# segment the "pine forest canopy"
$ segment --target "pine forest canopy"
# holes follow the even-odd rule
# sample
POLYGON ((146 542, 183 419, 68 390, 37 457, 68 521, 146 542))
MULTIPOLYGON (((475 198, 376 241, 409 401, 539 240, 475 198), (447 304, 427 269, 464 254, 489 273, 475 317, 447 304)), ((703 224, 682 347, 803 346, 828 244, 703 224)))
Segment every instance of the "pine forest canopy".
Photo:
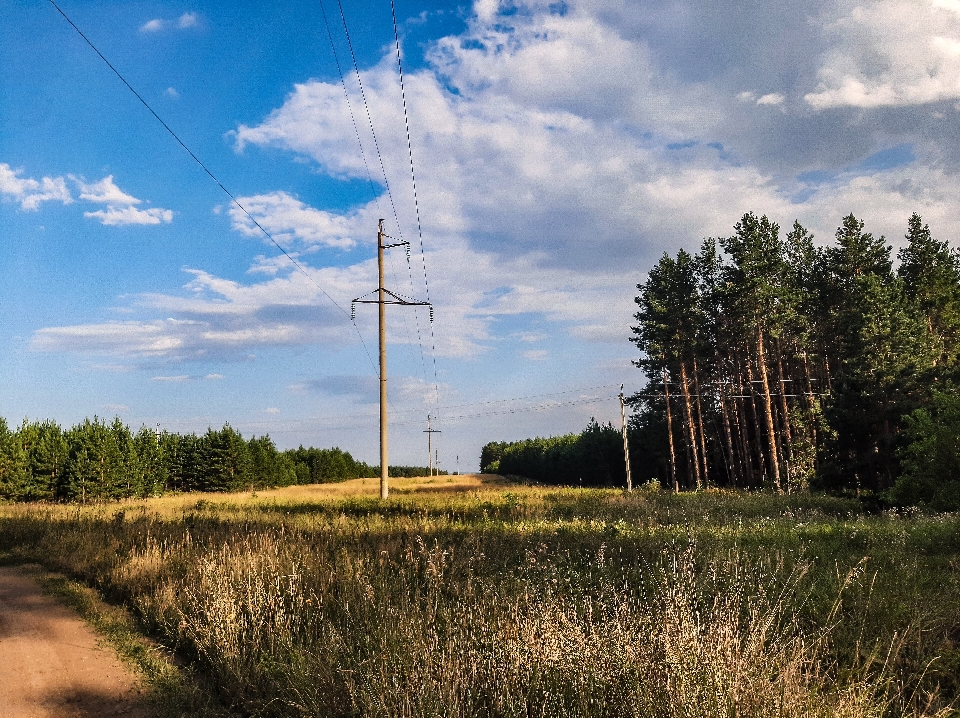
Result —
POLYGON ((945 242, 936 240, 916 213, 910 219, 896 270, 886 239, 864 232, 864 223, 851 214, 844 218, 831 245, 816 246, 810 233, 797 222, 785 235, 774 221, 746 213, 729 237, 705 240, 696 255, 681 249, 675 257, 664 254, 639 288, 632 340, 642 352, 636 363, 647 376, 647 387, 633 398, 632 432, 663 481, 676 489, 718 484, 748 488, 769 486, 782 491, 805 487, 883 495, 901 502, 930 501, 951 504, 959 496, 956 448, 960 447, 960 408, 957 387, 960 370, 960 255, 945 242))

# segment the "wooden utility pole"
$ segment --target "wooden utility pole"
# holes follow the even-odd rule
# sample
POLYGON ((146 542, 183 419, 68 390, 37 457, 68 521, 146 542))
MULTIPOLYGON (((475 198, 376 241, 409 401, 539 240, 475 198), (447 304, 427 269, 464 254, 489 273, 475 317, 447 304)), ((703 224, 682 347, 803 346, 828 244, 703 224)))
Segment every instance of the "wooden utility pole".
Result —
POLYGON ((380 415, 380 464, 381 468, 380 487, 380 499, 387 499, 389 494, 388 479, 388 418, 386 340, 386 324, 385 305, 390 304, 413 306, 431 306, 431 323, 432 321, 432 305, 428 302, 422 302, 403 297, 384 288, 384 250, 395 246, 409 246, 409 242, 401 241, 388 245, 384 244, 384 239, 392 239, 385 234, 383 227, 384 219, 379 219, 377 240, 378 248, 378 287, 375 291, 378 299, 364 299, 374 293, 374 291, 353 300, 351 307, 351 319, 355 319, 355 307, 356 303, 367 304, 378 304, 380 415))
POLYGON ((624 385, 621 383, 621 390, 619 396, 622 424, 622 432, 626 474, 626 483, 628 492, 632 492, 632 482, 627 431, 625 419, 625 403, 623 391, 624 385))
MULTIPOLYGON (((432 478, 434 474, 434 458, 432 446, 432 433, 443 433, 439 430, 433 430, 431 427, 431 417, 428 413, 427 419, 428 429, 423 432, 428 434, 428 458, 429 474, 432 478)), ((437 467, 437 472, 439 476, 439 468, 437 467)))
POLYGON ((383 219, 379 219, 378 229, 378 328, 379 346, 380 432, 380 464, 381 468, 380 487, 380 496, 382 500, 388 498, 388 419, 387 386, 386 333, 384 274, 384 242, 383 219))

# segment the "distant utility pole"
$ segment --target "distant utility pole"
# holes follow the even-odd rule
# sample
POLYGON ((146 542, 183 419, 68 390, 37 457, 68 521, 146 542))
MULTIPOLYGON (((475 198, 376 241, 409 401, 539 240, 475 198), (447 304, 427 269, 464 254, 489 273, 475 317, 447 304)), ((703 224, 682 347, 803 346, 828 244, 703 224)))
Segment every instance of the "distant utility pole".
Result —
POLYGON ((623 391, 624 385, 621 383, 621 390, 619 396, 622 424, 622 432, 624 453, 626 473, 627 489, 628 493, 632 491, 632 482, 627 432, 625 417, 625 403, 623 391))
MULTIPOLYGON (((432 433, 443 433, 439 430, 433 430, 431 427, 431 417, 428 413, 427 419, 428 429, 423 432, 428 434, 428 456, 429 474, 432 478, 434 474, 434 468, 432 442, 432 433)), ((437 473, 439 474, 439 468, 437 473)))
POLYGON ((428 302, 420 302, 396 294, 384 288, 384 249, 405 245, 409 254, 409 241, 399 241, 389 245, 384 244, 384 239, 395 239, 385 234, 383 228, 384 219, 380 219, 378 226, 378 288, 353 300, 351 306, 351 320, 355 319, 355 304, 379 304, 379 372, 380 394, 380 462, 381 468, 380 499, 388 499, 388 435, 386 333, 386 324, 385 305, 390 304, 409 306, 430 306, 430 321, 433 321, 432 305, 428 302), (378 299, 365 299, 375 293, 378 299))

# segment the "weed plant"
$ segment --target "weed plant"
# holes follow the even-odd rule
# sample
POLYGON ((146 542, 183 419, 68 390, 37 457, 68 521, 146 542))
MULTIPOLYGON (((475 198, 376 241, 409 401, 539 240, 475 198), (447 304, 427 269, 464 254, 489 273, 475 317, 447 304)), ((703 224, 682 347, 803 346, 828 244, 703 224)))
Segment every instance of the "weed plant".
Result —
POLYGON ((852 501, 826 497, 710 492, 676 496, 652 491, 560 490, 458 481, 459 492, 446 491, 444 482, 399 484, 401 495, 386 502, 348 490, 317 497, 299 489, 267 495, 183 496, 145 502, 84 508, 44 505, 0 507, 0 548, 16 561, 36 561, 84 581, 133 609, 152 633, 215 679, 222 701, 241 714, 288 716, 920 716, 949 715, 960 690, 960 518, 953 515, 867 515, 852 501))

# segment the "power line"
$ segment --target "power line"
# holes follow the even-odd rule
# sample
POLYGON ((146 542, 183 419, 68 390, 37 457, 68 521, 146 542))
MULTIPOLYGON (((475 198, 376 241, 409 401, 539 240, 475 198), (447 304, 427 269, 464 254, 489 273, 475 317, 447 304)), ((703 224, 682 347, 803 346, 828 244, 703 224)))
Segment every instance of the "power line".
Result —
POLYGON ((351 120, 364 166, 371 189, 371 194, 380 211, 379 197, 370 171, 353 108, 349 93, 346 86, 345 76, 342 69, 324 5, 322 0, 318 0, 333 55, 340 79, 351 120))
MULTIPOLYGON (((618 399, 618 395, 604 395, 604 396, 580 398, 567 401, 544 403, 539 405, 484 412, 470 413, 446 417, 449 421, 515 414, 539 411, 543 411, 570 406, 599 403, 618 399)), ((336 421, 341 423, 329 428, 348 429, 368 424, 347 423, 343 420, 358 419, 365 419, 376 420, 376 415, 354 415, 350 416, 315 417, 311 418, 284 420, 268 420, 241 422, 236 426, 266 426, 316 424, 325 421, 336 421)), ((391 422, 392 427, 401 426, 422 425, 422 419, 418 418, 391 422)), ((191 423, 188 419, 168 423, 191 423)), ((412 409, 401 413, 413 413, 412 409)))
MULTIPOLYGON (((298 261, 279 244, 276 240, 247 210, 238 200, 156 112, 148 103, 57 4, 54 0, 49 0, 50 3, 121 81, 161 125, 204 171, 257 228, 286 256, 288 260, 308 278, 345 316, 349 316, 345 309, 314 279, 298 261)), ((372 357, 355 322, 352 322, 366 354, 373 366, 372 357)))
MULTIPOLYGON (((353 67, 365 112, 381 170, 386 191, 389 199, 399 238, 403 241, 403 233, 379 144, 369 103, 366 96, 342 3, 338 0, 338 8, 353 67)), ((345 96, 369 183, 374 186, 359 130, 353 111, 342 68, 322 0, 319 0, 322 14, 345 96)), ((424 352, 419 323, 419 314, 415 309, 414 314, 422 365, 424 352)), ((374 199, 379 209, 379 198, 374 191, 374 199)), ((409 249, 407 255, 408 271, 410 266, 409 249)), ((412 269, 410 275, 411 290, 413 288, 412 269)), ((424 380, 426 381, 426 369, 423 365, 424 380)), ((438 393, 438 386, 435 380, 435 393, 438 393)), ((417 208, 418 226, 419 228, 419 212, 417 208)), ((435 365, 435 379, 437 374, 435 365)), ((404 324, 408 323, 405 317, 404 324)))
MULTIPOLYGON (((410 129, 402 67, 401 52, 394 0, 391 0, 391 10, 395 39, 399 80, 405 124, 406 136, 414 202, 421 255, 424 273, 425 290, 427 303, 431 303, 430 296, 420 215, 410 129)), ((437 398, 437 406, 439 411, 439 386, 436 359, 436 345, 434 329, 431 321, 432 358, 435 378, 435 394, 437 398)), ((419 323, 417 319, 418 338, 419 336, 419 323)))
MULTIPOLYGON (((450 418, 456 419, 543 410, 555 407, 574 405, 584 403, 592 403, 617 398, 619 395, 582 397, 558 402, 547 402, 532 406, 497 409, 493 411, 459 415, 450 418)), ((441 409, 449 410, 456 409, 466 409, 510 402, 522 401, 589 391, 593 391, 618 387, 619 383, 578 388, 563 391, 455 405, 441 405, 441 409)), ((256 425, 274 425, 295 423, 317 423, 329 421, 341 422, 376 418, 376 414, 359 414, 318 416, 287 420, 281 419, 244 422, 256 425)), ((396 410, 395 414, 420 416, 422 408, 396 410)), ((422 419, 416 418, 392 423, 396 426, 409 425, 421 423, 422 419)), ((197 419, 172 421, 171 423, 186 423, 198 421, 197 419)), ((345 427, 353 425, 341 424, 345 427)))
POLYGON ((366 115, 381 169, 384 182, 401 240, 403 235, 399 219, 387 176, 382 154, 380 150, 369 106, 363 86, 355 53, 346 20, 341 1, 337 0, 338 7, 344 32, 346 38, 366 115))

